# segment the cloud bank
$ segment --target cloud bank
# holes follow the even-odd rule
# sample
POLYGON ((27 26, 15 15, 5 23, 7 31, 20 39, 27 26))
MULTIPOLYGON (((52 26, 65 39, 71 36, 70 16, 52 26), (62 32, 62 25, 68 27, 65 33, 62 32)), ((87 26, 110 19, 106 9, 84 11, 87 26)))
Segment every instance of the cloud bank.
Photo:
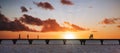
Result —
POLYGON ((87 29, 80 27, 74 24, 71 24, 68 22, 65 23, 67 24, 71 27, 73 28, 70 28, 65 26, 63 27, 59 25, 55 19, 52 19, 42 20, 38 18, 36 18, 32 16, 25 14, 21 17, 18 19, 13 20, 15 21, 10 21, 7 17, 2 14, 0 14, 0 30, 3 31, 34 31, 35 32, 36 31, 37 33, 37 30, 33 30, 28 27, 30 26, 26 26, 26 24, 31 25, 35 26, 34 25, 41 27, 39 26, 43 26, 41 31, 38 32, 49 32, 56 31, 54 32, 61 31, 82 31, 87 30, 87 29))
POLYGON ((3 31, 34 31, 36 30, 32 30, 30 29, 19 21, 20 20, 15 19, 14 21, 11 21, 6 17, 2 14, 0 12, 0 30, 3 31))

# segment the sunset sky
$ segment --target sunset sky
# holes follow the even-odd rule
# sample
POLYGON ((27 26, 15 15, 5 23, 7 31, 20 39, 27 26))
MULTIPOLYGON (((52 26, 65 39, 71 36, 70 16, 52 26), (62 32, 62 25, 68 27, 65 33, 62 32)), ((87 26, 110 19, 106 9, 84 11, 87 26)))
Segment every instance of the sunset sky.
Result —
MULTIPOLYGON (((109 37, 116 38, 120 38, 120 0, 0 0, 0 37, 8 37, 7 35, 11 34, 12 35, 24 34, 33 34, 38 35, 45 34, 43 35, 49 34, 53 37, 56 37, 51 35, 59 35, 66 32, 66 31, 70 31, 76 33, 74 34, 78 34, 75 36, 81 35, 81 37, 85 35, 86 36, 90 36, 88 35, 92 33, 98 38, 105 38, 109 36, 109 37), (44 33, 45 32, 47 33, 44 33), (9 34, 6 34, 7 33, 9 34)), ((50 36, 44 36, 48 38, 50 36)))

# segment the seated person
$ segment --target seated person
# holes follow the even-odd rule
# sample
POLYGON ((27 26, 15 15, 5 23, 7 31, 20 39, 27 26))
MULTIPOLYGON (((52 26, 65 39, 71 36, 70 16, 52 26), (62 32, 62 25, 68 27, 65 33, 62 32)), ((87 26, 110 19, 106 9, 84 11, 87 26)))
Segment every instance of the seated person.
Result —
POLYGON ((93 34, 90 34, 89 39, 93 39, 93 34))

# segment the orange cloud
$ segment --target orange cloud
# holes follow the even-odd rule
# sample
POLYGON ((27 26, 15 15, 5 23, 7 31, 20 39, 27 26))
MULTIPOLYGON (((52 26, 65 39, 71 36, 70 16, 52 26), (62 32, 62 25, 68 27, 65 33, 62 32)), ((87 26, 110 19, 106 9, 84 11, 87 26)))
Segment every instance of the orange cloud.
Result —
POLYGON ((71 31, 83 31, 88 29, 86 29, 81 27, 74 24, 72 24, 68 22, 64 22, 64 25, 66 26, 63 26, 67 28, 71 31))
POLYGON ((99 23, 101 24, 120 24, 120 18, 106 18, 99 23))
POLYGON ((73 30, 78 31, 82 31, 87 30, 87 29, 80 27, 74 24, 70 25, 73 27, 73 30))
POLYGON ((42 32, 55 31, 61 31, 61 29, 62 27, 57 23, 55 19, 48 19, 44 21, 43 22, 43 27, 42 32))
POLYGON ((119 28, 120 28, 120 25, 116 26, 119 28))

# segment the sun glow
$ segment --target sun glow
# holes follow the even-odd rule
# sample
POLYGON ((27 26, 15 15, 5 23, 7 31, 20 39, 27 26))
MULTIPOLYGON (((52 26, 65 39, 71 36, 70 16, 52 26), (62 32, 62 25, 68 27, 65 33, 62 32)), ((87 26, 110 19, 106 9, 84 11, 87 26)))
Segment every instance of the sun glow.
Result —
POLYGON ((67 32, 64 34, 64 38, 67 39, 74 39, 75 38, 75 34, 71 32, 67 32))

